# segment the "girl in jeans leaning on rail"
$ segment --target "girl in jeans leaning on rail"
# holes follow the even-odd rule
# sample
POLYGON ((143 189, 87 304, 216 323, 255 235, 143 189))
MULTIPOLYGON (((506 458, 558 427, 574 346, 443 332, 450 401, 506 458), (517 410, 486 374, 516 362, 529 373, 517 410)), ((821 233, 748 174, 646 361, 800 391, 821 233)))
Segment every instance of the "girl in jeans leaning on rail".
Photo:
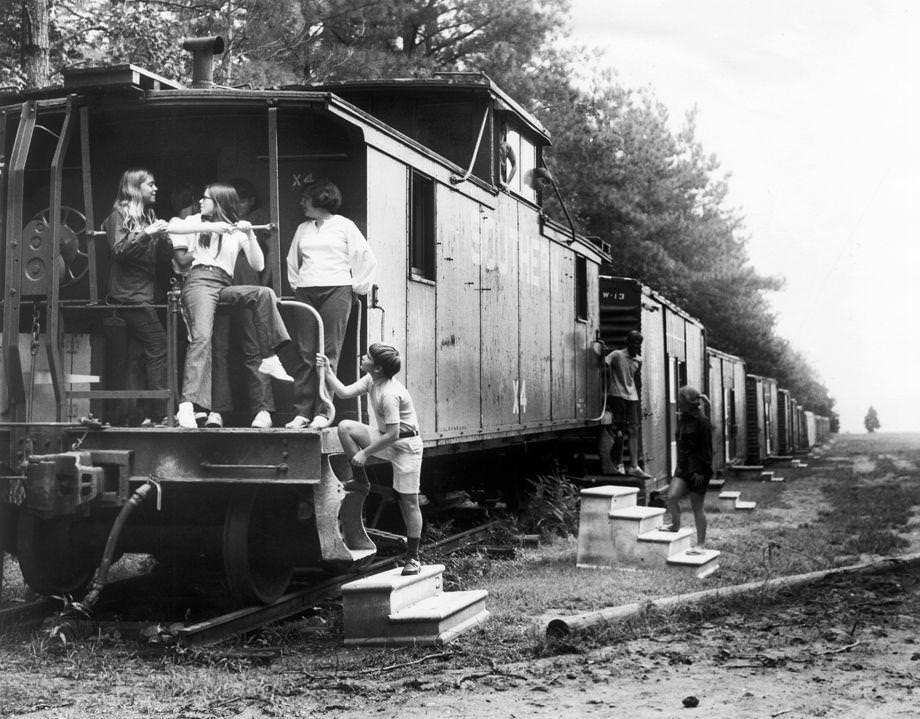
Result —
MULTIPOLYGON (((381 343, 373 343, 361 360, 361 370, 366 373, 358 381, 346 386, 330 371, 325 372, 326 384, 338 397, 351 398, 367 394, 377 420, 377 428, 350 420, 342 420, 337 427, 341 444, 355 471, 355 478, 345 483, 345 490, 368 493, 371 485, 363 468, 369 457, 374 456, 389 461, 393 469, 393 487, 406 528, 407 538, 407 557, 402 571, 402 575, 414 575, 420 572, 419 550, 422 522, 419 498, 423 445, 420 435, 418 420, 411 397, 406 389, 394 376, 399 372, 401 364, 399 353, 394 347, 381 343)), ((328 359, 322 354, 316 354, 317 367, 329 366, 328 359)))
POLYGON ((232 286, 232 275, 238 254, 242 251, 253 269, 260 272, 264 267, 264 256, 249 221, 239 220, 239 198, 232 185, 216 182, 207 186, 200 201, 201 214, 169 221, 169 229, 177 261, 182 268, 189 268, 182 287, 181 301, 189 336, 177 421, 182 428, 195 428, 194 404, 210 411, 207 426, 223 426, 220 411, 228 398, 212 397, 212 337, 215 313, 220 302, 249 306, 253 310, 263 361, 258 370, 283 381, 291 381, 276 354, 278 348, 290 339, 277 307, 277 297, 270 288, 250 285, 232 286))

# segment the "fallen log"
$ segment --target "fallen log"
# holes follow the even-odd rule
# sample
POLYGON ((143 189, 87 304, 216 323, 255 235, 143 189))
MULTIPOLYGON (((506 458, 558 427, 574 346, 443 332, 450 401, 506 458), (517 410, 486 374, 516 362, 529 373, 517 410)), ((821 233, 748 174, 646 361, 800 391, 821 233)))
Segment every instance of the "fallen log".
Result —
POLYGON ((647 600, 576 615, 553 618, 547 625, 546 632, 547 638, 562 638, 600 625, 619 622, 655 609, 659 610, 721 598, 727 598, 754 592, 792 588, 838 575, 855 574, 869 574, 890 571, 894 568, 911 569, 920 565, 920 552, 908 555, 886 557, 869 562, 830 569, 712 589, 654 600, 647 600))

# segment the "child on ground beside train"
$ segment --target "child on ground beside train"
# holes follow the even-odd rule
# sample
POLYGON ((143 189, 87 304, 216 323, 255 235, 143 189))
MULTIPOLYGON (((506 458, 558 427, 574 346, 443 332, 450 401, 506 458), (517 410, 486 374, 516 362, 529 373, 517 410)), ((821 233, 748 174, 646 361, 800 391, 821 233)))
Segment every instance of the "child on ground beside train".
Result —
MULTIPOLYGON (((393 469, 393 485, 406 528, 408 547, 402 575, 412 575, 420 573, 419 549, 422 525, 419 497, 423 448, 418 421, 413 402, 407 390, 395 377, 401 366, 400 354, 394 347, 381 343, 373 343, 361 360, 361 370, 366 373, 358 380, 346 387, 330 370, 325 373, 327 385, 338 397, 351 398, 367 394, 377 422, 377 428, 355 421, 343 420, 337 428, 341 444, 354 469, 354 478, 345 484, 346 491, 369 492, 370 486, 364 467, 369 457, 374 456, 389 461, 393 469)), ((328 360, 323 354, 316 354, 316 363, 318 367, 328 366, 328 360)))
MULTIPOLYGON (((167 221, 156 218, 153 207, 156 200, 157 188, 153 174, 144 168, 131 168, 122 173, 111 213, 103 224, 111 254, 107 296, 108 302, 124 306, 117 312, 125 323, 129 344, 129 385, 138 373, 135 361, 143 365, 144 383, 149 390, 167 389, 167 340, 166 333, 155 308, 151 307, 155 300, 157 261, 164 250, 168 252, 167 221)), ((159 422, 165 413, 165 400, 152 399, 143 402, 144 424, 159 422)))
POLYGON ((228 409, 232 398, 212 395, 212 336, 215 313, 220 302, 250 307, 254 314, 262 358, 259 371, 285 381, 292 381, 277 357, 277 350, 290 339, 277 307, 277 298, 271 289, 258 286, 233 286, 232 275, 238 254, 242 252, 251 266, 259 272, 264 268, 264 256, 249 222, 239 219, 239 203, 237 193, 231 185, 215 182, 207 186, 200 201, 200 214, 171 220, 168 227, 178 263, 188 270, 181 292, 182 309, 189 335, 177 421, 181 427, 196 428, 194 405, 210 411, 207 424, 222 426, 221 409, 228 409))
MULTIPOLYGON (((231 378, 229 363, 231 356, 241 361, 250 411, 254 414, 250 425, 255 428, 271 428, 273 423, 272 417, 275 407, 271 376, 259 370, 262 360, 258 333, 253 312, 247 307, 238 307, 231 313, 218 313, 215 318, 212 342, 212 394, 220 399, 215 404, 212 422, 218 420, 220 411, 229 410, 232 401, 231 378)), ((268 231, 253 230, 265 258, 264 267, 260 272, 251 266, 245 253, 238 253, 233 273, 233 286, 271 286, 271 281, 268 260, 268 231)), ((240 204, 239 219, 247 221, 254 225, 266 225, 270 218, 258 205, 257 193, 253 184, 244 178, 235 178, 229 182, 237 192, 240 204)))
POLYGON ((697 536, 697 546, 687 551, 691 554, 699 554, 704 550, 707 530, 707 521, 704 511, 704 500, 712 474, 712 428, 706 417, 701 413, 700 401, 709 399, 692 386, 682 386, 678 392, 678 408, 679 416, 676 433, 677 453, 677 466, 669 487, 667 505, 672 522, 667 531, 677 531, 681 526, 680 499, 689 494, 697 536))
POLYGON ((640 332, 632 330, 627 335, 625 348, 612 351, 604 358, 610 372, 610 380, 607 399, 607 410, 612 414, 612 423, 606 426, 604 431, 610 432, 613 441, 610 453, 617 474, 627 474, 642 478, 651 477, 639 467, 639 391, 642 361, 640 354, 643 338, 640 332), (623 464, 624 438, 629 450, 630 467, 627 471, 623 464))
POLYGON ((342 194, 338 187, 327 179, 318 179, 304 186, 300 203, 307 220, 297 227, 287 258, 288 278, 297 300, 313 306, 322 318, 324 329, 324 348, 317 348, 313 326, 294 328, 294 340, 299 350, 300 364, 294 371, 294 419, 285 426, 294 429, 308 427, 316 429, 328 426, 331 419, 324 414, 317 396, 317 381, 313 357, 320 350, 328 359, 331 372, 335 373, 353 303, 358 295, 366 295, 371 288, 376 267, 376 259, 362 233, 350 219, 336 213, 342 203, 342 194))

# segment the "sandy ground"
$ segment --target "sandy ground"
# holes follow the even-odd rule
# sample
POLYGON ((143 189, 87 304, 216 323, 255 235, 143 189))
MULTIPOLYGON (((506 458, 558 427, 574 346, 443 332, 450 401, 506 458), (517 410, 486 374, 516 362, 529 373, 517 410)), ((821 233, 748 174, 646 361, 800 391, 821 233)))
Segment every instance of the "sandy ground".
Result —
MULTIPOLYGON (((788 591, 770 603, 743 603, 721 616, 701 605, 694 616, 671 620, 651 634, 591 651, 579 651, 576 643, 569 653, 515 664, 448 670, 439 667, 439 654, 452 649, 433 649, 428 659, 412 665, 370 669, 359 674, 319 676, 306 674, 295 653, 283 654, 266 666, 216 672, 213 667, 169 666, 132 657, 120 667, 102 657, 70 664, 64 659, 48 662, 48 672, 35 673, 36 660, 25 652, 0 651, 0 716, 51 719, 107 716, 120 719, 140 717, 263 719, 269 717, 322 717, 329 719, 368 717, 582 717, 704 717, 708 719, 838 717, 920 717, 920 569, 837 576, 829 581, 788 591), (197 683, 223 682, 207 700, 197 683), (699 702, 694 709, 683 705, 691 696, 699 702)), ((769 509, 783 525, 817 520, 817 476, 814 483, 797 483, 785 493, 786 509, 769 509)), ((866 456, 839 457, 840 465, 860 475, 873 471, 874 462, 866 456)), ((894 453, 896 470, 917 475, 917 468, 894 453)), ((920 528, 913 524, 911 552, 920 544, 920 528)))

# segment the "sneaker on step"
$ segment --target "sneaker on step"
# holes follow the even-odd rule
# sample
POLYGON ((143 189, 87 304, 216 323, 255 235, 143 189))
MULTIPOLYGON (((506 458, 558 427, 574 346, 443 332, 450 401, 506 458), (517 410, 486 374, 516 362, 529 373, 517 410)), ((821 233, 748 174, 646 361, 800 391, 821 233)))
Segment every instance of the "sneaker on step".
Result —
POLYGON ((272 418, 270 413, 266 410, 260 410, 253 419, 251 423, 251 427, 256 428, 272 428, 272 418))
POLYGON ((628 472, 629 476, 646 479, 651 478, 651 476, 639 467, 637 466, 635 467, 631 467, 628 472))
POLYGON ((208 414, 205 424, 206 427, 215 428, 219 428, 223 427, 222 415, 218 412, 213 412, 213 411, 208 414))
POLYGON ((402 570, 401 575, 404 576, 418 575, 421 570, 421 564, 418 558, 408 558, 405 563, 402 570))
POLYGON ((179 403, 178 411, 176 415, 177 424, 182 428, 198 428, 192 403, 188 402, 179 403))
POLYGON ((626 471, 624 465, 621 463, 616 465, 613 472, 615 474, 621 475, 625 475, 626 471))
POLYGON ((310 423, 309 426, 310 429, 321 429, 325 428, 329 426, 331 422, 329 418, 323 415, 316 415, 310 423))
POLYGON ((293 377, 288 374, 277 355, 273 355, 263 359, 258 368, 259 372, 270 376, 281 381, 289 382, 293 382, 293 377))
POLYGON ((202 411, 198 411, 194 413, 194 417, 197 427, 203 427, 205 424, 209 413, 202 411))
POLYGON ((296 415, 292 420, 285 424, 285 428, 290 429, 303 429, 307 428, 310 424, 310 420, 302 415, 296 415))

